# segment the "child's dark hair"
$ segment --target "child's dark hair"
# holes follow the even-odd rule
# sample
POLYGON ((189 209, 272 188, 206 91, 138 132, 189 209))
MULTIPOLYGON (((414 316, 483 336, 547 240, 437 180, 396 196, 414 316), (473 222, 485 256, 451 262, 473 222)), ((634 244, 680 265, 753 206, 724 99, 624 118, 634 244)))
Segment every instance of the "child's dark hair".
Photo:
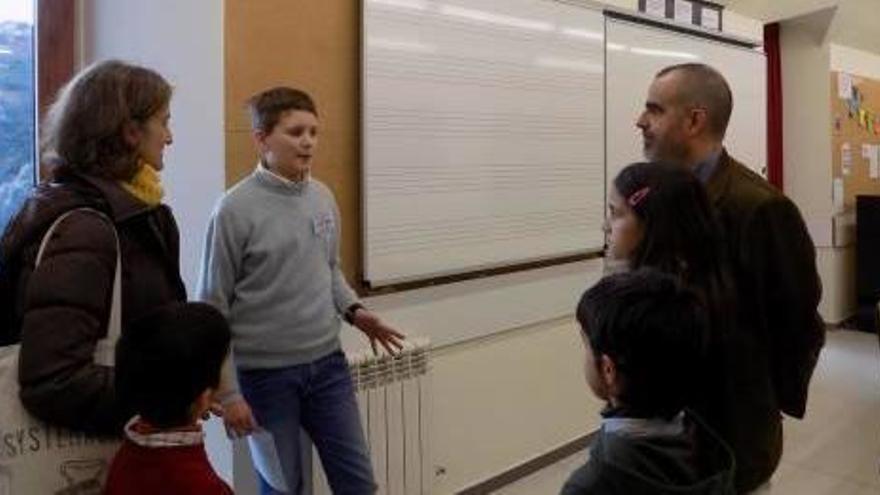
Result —
POLYGON ((203 303, 172 303, 145 315, 124 331, 117 344, 116 363, 116 387, 118 396, 131 405, 143 419, 160 428, 185 427, 191 420, 191 407, 200 394, 208 388, 216 388, 219 383, 222 364, 229 350, 231 335, 228 323, 221 313, 211 306, 203 303))
POLYGON ((283 113, 292 110, 308 111, 317 117, 318 115, 315 103, 307 93, 298 89, 283 86, 269 89, 256 94, 248 100, 247 106, 250 113, 253 130, 258 130, 267 134, 271 133, 283 113))
POLYGON ((676 164, 660 162, 643 162, 632 164, 623 169, 614 180, 614 185, 621 197, 627 201, 643 227, 643 237, 630 259, 630 268, 652 267, 677 277, 690 287, 700 292, 713 312, 729 311, 733 308, 732 283, 726 267, 721 227, 703 186, 693 173, 676 164))
POLYGON ((584 293, 578 305, 576 316, 596 358, 603 354, 609 356, 616 366, 620 389, 616 398, 631 415, 638 417, 672 417, 690 403, 699 385, 699 379, 704 370, 709 344, 709 323, 704 307, 695 293, 687 289, 675 278, 653 269, 642 269, 608 276, 584 293))

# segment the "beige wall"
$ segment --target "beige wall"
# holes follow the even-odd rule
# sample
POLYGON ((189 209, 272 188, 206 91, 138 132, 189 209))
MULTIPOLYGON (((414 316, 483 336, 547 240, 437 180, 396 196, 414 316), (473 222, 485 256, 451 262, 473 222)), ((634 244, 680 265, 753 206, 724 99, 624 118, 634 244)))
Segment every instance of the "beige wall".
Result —
POLYGON ((811 229, 816 245, 830 245, 831 197, 831 136, 829 66, 829 48, 811 23, 798 21, 782 22, 780 35, 783 85, 784 184, 785 192, 798 206, 811 229))
POLYGON ((844 247, 823 247, 817 248, 817 264, 823 285, 823 294, 819 310, 825 321, 832 323, 838 323, 853 315, 856 309, 855 265, 855 245, 851 245, 844 247))

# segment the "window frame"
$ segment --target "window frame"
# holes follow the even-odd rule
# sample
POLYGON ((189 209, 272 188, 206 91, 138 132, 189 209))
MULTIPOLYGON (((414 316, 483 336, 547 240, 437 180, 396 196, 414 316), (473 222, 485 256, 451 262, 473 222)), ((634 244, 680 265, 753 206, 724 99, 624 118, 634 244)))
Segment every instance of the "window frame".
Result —
POLYGON ((36 6, 35 20, 36 70, 36 92, 38 115, 40 118, 54 99, 57 92, 73 75, 76 61, 76 13, 79 0, 35 0, 36 6))
POLYGON ((34 161, 35 165, 34 175, 36 183, 45 178, 47 171, 40 158, 40 129, 46 112, 55 99, 58 92, 73 75, 76 68, 76 43, 77 13, 81 0, 35 0, 35 18, 34 22, 35 46, 35 107, 37 111, 35 117, 35 137, 36 144, 34 161))

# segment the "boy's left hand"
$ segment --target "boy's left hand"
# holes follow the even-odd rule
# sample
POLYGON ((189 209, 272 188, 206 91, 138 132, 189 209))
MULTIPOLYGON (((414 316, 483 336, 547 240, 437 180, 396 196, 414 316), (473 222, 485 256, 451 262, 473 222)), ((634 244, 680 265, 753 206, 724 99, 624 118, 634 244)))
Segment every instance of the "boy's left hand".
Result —
POLYGON ((358 308, 353 315, 352 321, 353 325, 363 332, 369 339, 374 354, 377 354, 377 341, 389 353, 393 355, 403 348, 402 340, 406 339, 404 335, 387 325, 375 314, 364 308, 358 308))

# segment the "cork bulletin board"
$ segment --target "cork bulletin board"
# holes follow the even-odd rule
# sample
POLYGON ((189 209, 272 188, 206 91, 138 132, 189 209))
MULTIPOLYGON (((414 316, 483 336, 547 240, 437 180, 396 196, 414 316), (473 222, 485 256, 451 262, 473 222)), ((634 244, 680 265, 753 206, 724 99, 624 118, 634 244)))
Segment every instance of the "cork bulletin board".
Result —
POLYGON ((360 2, 348 0, 294 1, 286 0, 226 0, 224 16, 225 148, 227 188, 232 186, 252 171, 257 161, 257 152, 251 136, 249 117, 245 107, 246 99, 258 92, 281 84, 306 90, 315 100, 319 116, 319 143, 313 174, 335 193, 342 220, 341 256, 343 269, 349 281, 354 285, 360 278, 360 153, 360 2))
POLYGON ((836 205, 846 210, 853 208, 855 204, 855 196, 862 194, 880 194, 880 81, 840 72, 831 71, 832 143, 832 176, 838 189, 834 196, 842 194, 842 198, 836 200, 836 205), (842 191, 839 190, 842 182, 842 191))

